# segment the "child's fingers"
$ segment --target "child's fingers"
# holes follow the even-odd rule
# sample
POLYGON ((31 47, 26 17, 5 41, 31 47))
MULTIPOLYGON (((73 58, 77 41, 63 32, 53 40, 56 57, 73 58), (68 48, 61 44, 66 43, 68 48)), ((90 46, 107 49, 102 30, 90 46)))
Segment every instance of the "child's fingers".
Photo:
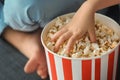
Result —
POLYGON ((56 41, 61 35, 67 31, 66 29, 62 28, 62 29, 55 33, 51 40, 54 41, 56 41))
POLYGON ((74 42, 75 44, 76 40, 80 39, 83 35, 83 33, 79 34, 81 35, 78 34, 74 35, 68 40, 67 47, 66 46, 67 53, 71 52, 72 49, 73 51, 74 42))
POLYGON ((54 49, 56 53, 60 47, 60 45, 64 43, 65 41, 71 37, 71 33, 69 32, 68 32, 64 33, 64 34, 60 36, 55 45, 55 48, 54 49))
POLYGON ((34 59, 30 59, 26 64, 24 68, 24 71, 27 73, 31 73, 35 71, 36 71, 38 65, 34 59))
POLYGON ((88 30, 89 35, 91 43, 92 42, 96 42, 96 37, 95 30, 96 29, 92 28, 88 30))
POLYGON ((42 67, 41 64, 39 67, 38 65, 37 73, 40 77, 41 75, 42 80, 43 79, 47 78, 48 74, 48 72, 47 67, 42 66, 44 67, 42 67))

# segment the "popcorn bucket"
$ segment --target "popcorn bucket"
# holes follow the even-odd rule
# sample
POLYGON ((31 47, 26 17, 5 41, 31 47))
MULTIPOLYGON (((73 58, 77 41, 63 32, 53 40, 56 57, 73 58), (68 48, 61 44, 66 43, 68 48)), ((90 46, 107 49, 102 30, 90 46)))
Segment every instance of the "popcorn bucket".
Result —
MULTIPOLYGON (((61 56, 51 51, 46 47, 45 42, 46 37, 47 33, 47 32, 50 28, 51 27, 54 20, 53 20, 47 24, 43 30, 42 35, 41 33, 41 38, 43 46, 44 46, 46 55, 48 68, 49 72, 50 80, 115 80, 116 78, 116 73, 118 57, 119 49, 119 45, 120 43, 118 43, 117 47, 116 47, 110 51, 103 55, 98 57, 82 58, 72 58, 61 56)), ((95 15, 95 19, 100 21, 102 23, 109 26, 111 28, 120 36, 120 26, 115 21, 108 17, 101 14, 96 13, 95 15)), ((74 14, 72 13, 68 14, 62 16, 69 16, 74 14)))

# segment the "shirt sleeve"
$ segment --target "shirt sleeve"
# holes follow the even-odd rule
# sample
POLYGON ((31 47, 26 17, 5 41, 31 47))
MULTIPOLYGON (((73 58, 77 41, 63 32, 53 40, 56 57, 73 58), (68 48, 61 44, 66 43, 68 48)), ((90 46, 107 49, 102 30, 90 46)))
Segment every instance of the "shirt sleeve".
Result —
POLYGON ((3 9, 3 5, 0 1, 0 35, 1 35, 3 31, 6 27, 7 26, 4 22, 3 9))

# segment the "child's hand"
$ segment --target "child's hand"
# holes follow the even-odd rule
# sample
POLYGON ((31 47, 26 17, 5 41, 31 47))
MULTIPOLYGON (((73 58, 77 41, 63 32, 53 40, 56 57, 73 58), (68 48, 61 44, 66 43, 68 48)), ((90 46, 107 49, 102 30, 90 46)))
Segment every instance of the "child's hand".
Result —
POLYGON ((59 51, 58 50, 61 44, 63 44, 67 39, 68 41, 66 48, 67 52, 70 52, 71 49, 72 51, 73 45, 74 44, 76 40, 80 39, 86 32, 88 32, 91 42, 95 42, 96 40, 95 32, 94 27, 95 26, 94 23, 95 25, 94 18, 94 12, 88 10, 84 4, 77 12, 73 17, 73 19, 65 26, 53 36, 52 41, 56 41, 55 47, 55 51, 59 51))

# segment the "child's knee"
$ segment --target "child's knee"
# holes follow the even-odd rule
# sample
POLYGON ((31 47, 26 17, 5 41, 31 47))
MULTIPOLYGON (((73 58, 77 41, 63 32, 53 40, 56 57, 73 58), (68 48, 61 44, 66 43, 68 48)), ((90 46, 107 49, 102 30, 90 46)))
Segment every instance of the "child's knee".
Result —
POLYGON ((28 27, 30 31, 31 29, 30 30, 31 26, 33 30, 34 29, 36 29, 36 26, 33 25, 36 25, 40 18, 40 15, 37 16, 37 18, 35 14, 38 13, 35 11, 40 11, 35 9, 34 9, 37 2, 37 0, 11 0, 13 1, 9 0, 7 0, 5 1, 4 10, 4 18, 6 23, 12 27, 19 30, 19 29, 21 30, 23 28, 28 30, 28 27))

